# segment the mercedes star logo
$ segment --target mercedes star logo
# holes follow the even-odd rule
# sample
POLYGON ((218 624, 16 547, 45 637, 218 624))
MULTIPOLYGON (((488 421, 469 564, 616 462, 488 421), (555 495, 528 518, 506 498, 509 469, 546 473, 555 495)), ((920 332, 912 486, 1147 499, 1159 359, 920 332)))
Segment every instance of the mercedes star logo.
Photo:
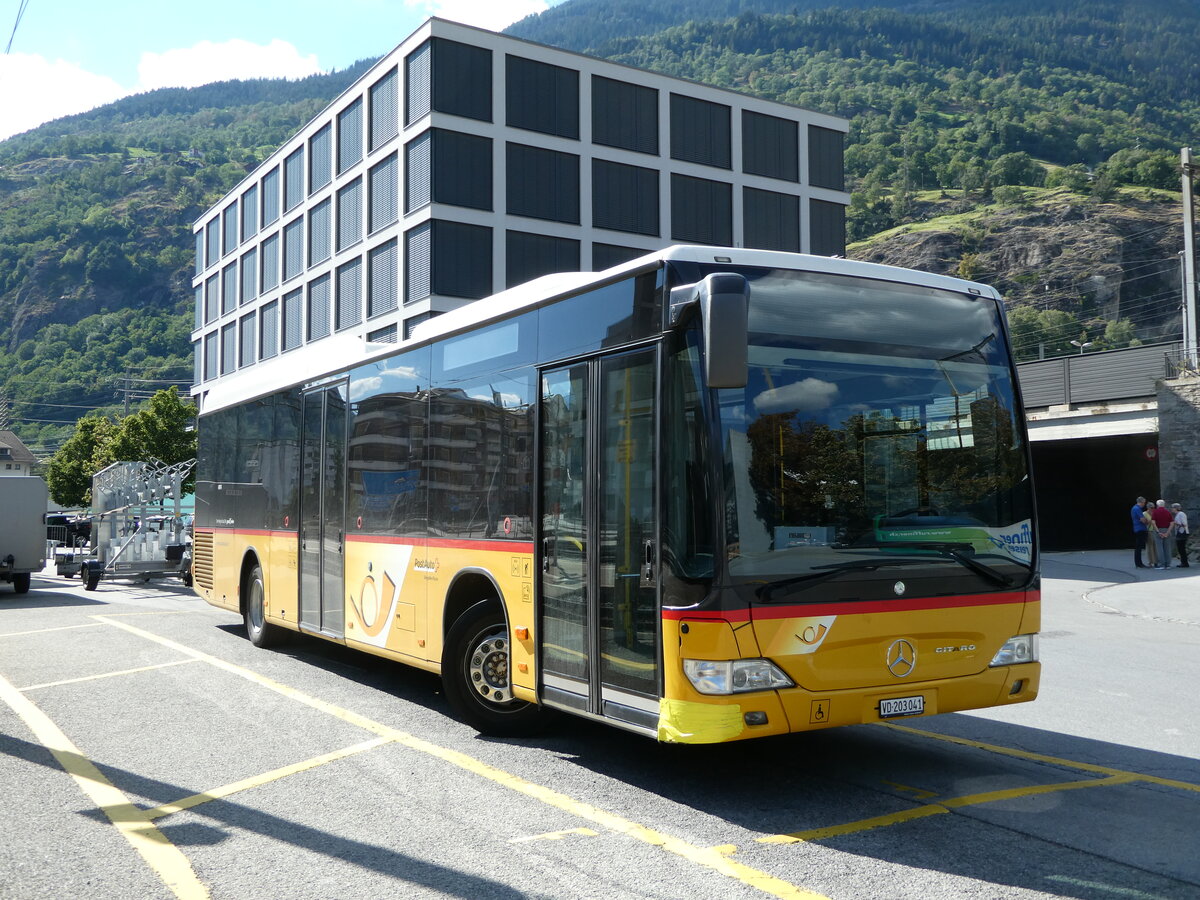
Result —
POLYGON ((916 649, 908 639, 898 639, 889 646, 886 656, 886 663, 889 670, 895 677, 902 678, 908 676, 914 670, 916 661, 916 649))
POLYGON ((906 585, 902 581, 898 581, 894 584, 893 589, 897 596, 901 596, 905 593, 906 589, 906 585))

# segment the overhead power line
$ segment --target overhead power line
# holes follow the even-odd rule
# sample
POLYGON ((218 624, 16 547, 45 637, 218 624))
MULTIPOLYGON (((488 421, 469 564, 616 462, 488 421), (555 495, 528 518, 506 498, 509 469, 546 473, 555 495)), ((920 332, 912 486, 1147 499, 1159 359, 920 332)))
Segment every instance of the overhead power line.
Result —
POLYGON ((29 0, 21 0, 18 8, 15 22, 9 39, 6 46, 5 53, 7 55, 11 52, 12 46, 19 26, 23 16, 29 4, 29 0))

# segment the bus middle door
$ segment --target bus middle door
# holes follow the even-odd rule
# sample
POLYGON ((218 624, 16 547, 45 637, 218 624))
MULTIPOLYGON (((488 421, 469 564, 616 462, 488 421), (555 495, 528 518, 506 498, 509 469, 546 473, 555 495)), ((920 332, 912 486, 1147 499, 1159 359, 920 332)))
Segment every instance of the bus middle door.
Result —
POLYGON ((300 623, 302 628, 337 638, 343 638, 345 610, 344 565, 347 383, 341 382, 305 393, 302 398, 302 470, 299 548, 300 623))
POLYGON ((541 594, 542 696, 548 704, 623 721, 645 730, 657 728, 660 687, 660 617, 655 579, 657 552, 657 351, 652 348, 591 360, 542 373, 540 407, 541 594))

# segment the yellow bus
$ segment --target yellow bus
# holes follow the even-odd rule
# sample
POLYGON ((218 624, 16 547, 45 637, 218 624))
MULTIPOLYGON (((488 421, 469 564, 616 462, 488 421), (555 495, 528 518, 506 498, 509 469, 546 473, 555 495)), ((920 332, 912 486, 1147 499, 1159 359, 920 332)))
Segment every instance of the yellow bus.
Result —
POLYGON ((985 285, 874 264, 770 251, 676 246, 602 272, 550 275, 430 319, 397 345, 323 342, 217 382, 200 399, 194 588, 206 601, 242 615, 251 642, 263 648, 297 631, 439 673, 455 712, 482 733, 527 734, 549 707, 671 742, 716 742, 1030 701, 1038 694, 1040 589, 1028 443, 1000 297, 985 285))

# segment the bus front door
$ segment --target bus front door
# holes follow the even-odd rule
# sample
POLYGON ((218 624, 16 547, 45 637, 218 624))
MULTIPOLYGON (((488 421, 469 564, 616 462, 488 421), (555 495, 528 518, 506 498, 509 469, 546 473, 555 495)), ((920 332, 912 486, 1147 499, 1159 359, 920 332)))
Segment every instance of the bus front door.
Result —
POLYGON ((300 623, 302 628, 341 638, 344 632, 344 544, 347 387, 345 382, 304 393, 303 398, 303 419, 302 472, 299 547, 300 623))
POLYGON ((542 698, 549 704, 616 719, 644 728, 656 728, 660 688, 658 588, 655 579, 657 553, 656 442, 656 351, 652 349, 601 358, 542 373, 540 407, 541 592, 542 698))

